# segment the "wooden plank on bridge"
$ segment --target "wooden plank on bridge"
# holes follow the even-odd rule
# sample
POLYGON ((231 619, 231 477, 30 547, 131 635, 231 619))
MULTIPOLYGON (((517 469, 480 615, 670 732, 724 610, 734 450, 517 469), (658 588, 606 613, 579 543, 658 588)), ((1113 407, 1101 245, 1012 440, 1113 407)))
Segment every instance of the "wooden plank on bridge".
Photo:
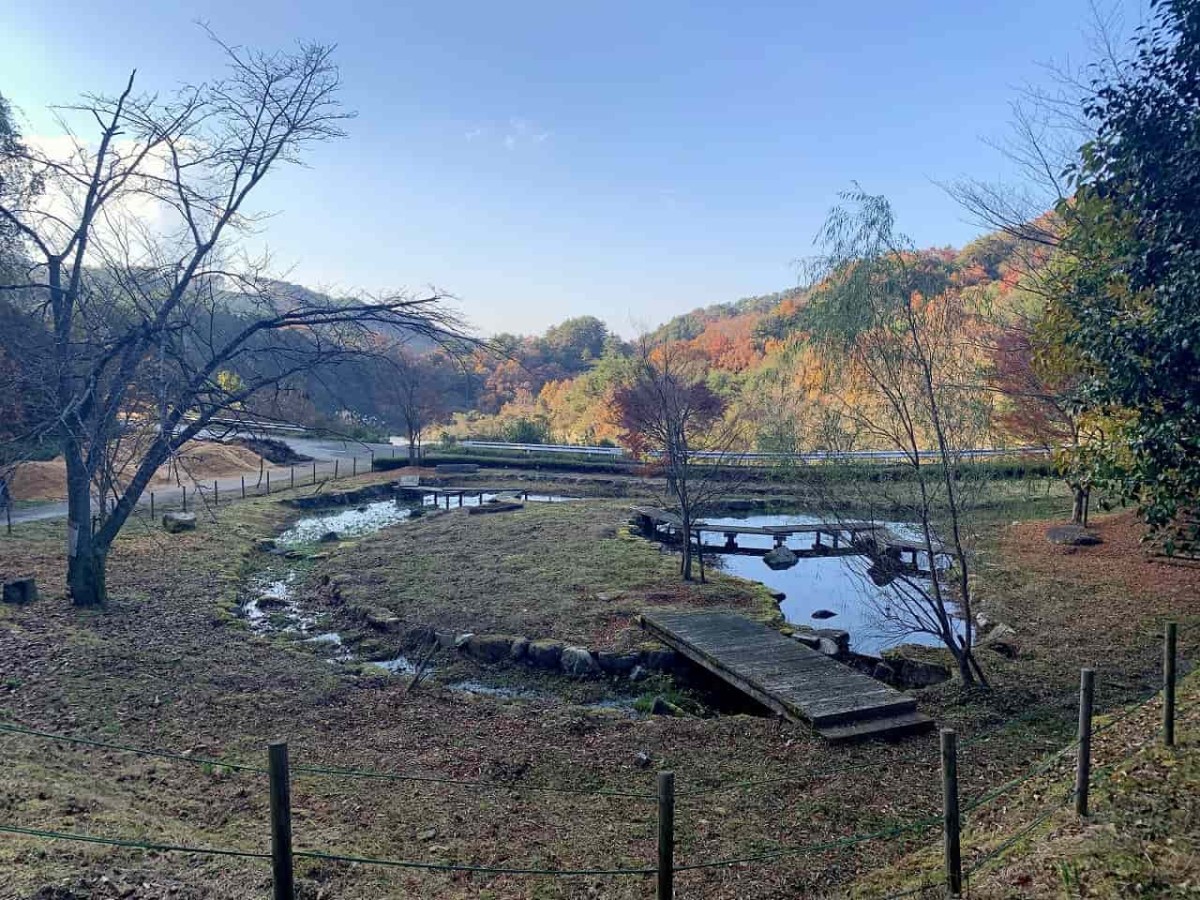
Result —
POLYGON ((631 509, 635 514, 650 520, 656 524, 663 524, 678 528, 682 526, 682 519, 676 514, 654 507, 636 506, 631 509))
POLYGON ((818 733, 831 740, 848 740, 924 731, 933 727, 933 721, 917 711, 915 699, 803 645, 764 624, 731 613, 654 611, 641 614, 642 626, 661 641, 788 720, 810 723, 818 733))
POLYGON ((771 534, 765 528, 757 526, 735 525, 724 525, 714 524, 702 521, 698 521, 693 524, 693 532, 704 532, 741 535, 757 535, 761 536, 771 534))
POLYGON ((817 522, 815 523, 803 523, 761 526, 764 532, 770 534, 781 534, 785 535, 811 533, 831 534, 840 533, 855 535, 879 530, 882 526, 873 523, 855 522, 817 522))
MULTIPOLYGON (((898 551, 926 553, 927 548, 924 540, 903 537, 889 530, 883 530, 876 535, 875 542, 879 552, 886 552, 890 549, 898 551)), ((939 541, 935 540, 931 542, 934 556, 950 556, 954 555, 953 549, 939 541)))

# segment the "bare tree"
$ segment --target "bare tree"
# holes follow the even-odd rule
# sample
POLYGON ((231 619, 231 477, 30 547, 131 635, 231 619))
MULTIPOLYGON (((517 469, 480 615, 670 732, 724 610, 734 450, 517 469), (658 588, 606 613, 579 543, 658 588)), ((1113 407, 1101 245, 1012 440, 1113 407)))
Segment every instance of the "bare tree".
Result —
MULTIPOLYGON (((649 456, 666 481, 664 505, 681 519, 681 575, 684 580, 693 579, 694 536, 700 549, 696 524, 718 499, 729 492, 737 482, 721 464, 729 462, 744 439, 736 418, 730 415, 726 401, 705 382, 703 361, 681 344, 669 343, 653 346, 645 336, 639 341, 636 374, 631 382, 614 391, 613 402, 626 444, 635 454, 649 456)), ((703 558, 700 554, 701 581, 703 577, 703 558)))
POLYGON ((896 233, 888 201, 856 191, 845 196, 848 205, 833 210, 822 234, 823 250, 810 314, 813 331, 832 358, 841 360, 841 415, 850 428, 874 446, 901 452, 906 478, 889 508, 915 524, 919 544, 929 562, 930 578, 894 578, 891 601, 875 611, 894 631, 935 635, 952 654, 965 683, 985 680, 973 654, 972 588, 968 520, 974 497, 968 452, 987 432, 987 393, 976 374, 964 336, 970 331, 969 313, 951 287, 940 261, 918 254, 907 239, 896 233), (952 581, 938 572, 938 558, 952 557, 952 581))
POLYGON ((379 374, 383 393, 381 405, 390 419, 402 427, 407 441, 409 464, 417 464, 422 454, 422 441, 426 430, 448 411, 451 388, 446 368, 436 356, 428 354, 419 355, 399 349, 388 355, 390 366, 379 374))
POLYGON ((49 385, 51 413, 26 430, 54 437, 66 461, 68 508, 67 584, 74 604, 93 605, 103 602, 109 549, 155 472, 188 441, 204 432, 215 419, 237 419, 253 395, 289 379, 371 354, 380 333, 401 341, 415 333, 437 340, 458 326, 437 295, 339 299, 297 293, 267 276, 267 258, 252 259, 240 242, 260 221, 248 205, 256 190, 276 167, 299 162, 306 147, 341 136, 346 113, 338 102, 339 75, 327 46, 303 45, 290 52, 268 54, 222 45, 228 72, 221 80, 183 88, 167 99, 135 92, 135 72, 117 97, 91 96, 59 112, 70 152, 10 147, 0 166, 24 168, 43 193, 0 197, 0 218, 18 234, 26 264, 21 278, 1 286, 8 303, 42 323, 51 350, 44 358, 21 357, 27 381, 49 385), (96 134, 87 140, 71 126, 81 121, 96 134))

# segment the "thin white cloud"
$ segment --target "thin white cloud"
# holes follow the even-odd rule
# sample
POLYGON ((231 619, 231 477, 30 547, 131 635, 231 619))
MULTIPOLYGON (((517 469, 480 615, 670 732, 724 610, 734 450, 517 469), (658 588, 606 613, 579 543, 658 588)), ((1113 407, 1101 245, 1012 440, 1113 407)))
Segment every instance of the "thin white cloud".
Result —
POLYGON ((515 151, 525 147, 542 145, 551 137, 551 132, 526 119, 518 117, 510 117, 504 125, 499 127, 483 126, 475 126, 464 132, 464 139, 469 142, 485 141, 497 143, 508 151, 515 151))

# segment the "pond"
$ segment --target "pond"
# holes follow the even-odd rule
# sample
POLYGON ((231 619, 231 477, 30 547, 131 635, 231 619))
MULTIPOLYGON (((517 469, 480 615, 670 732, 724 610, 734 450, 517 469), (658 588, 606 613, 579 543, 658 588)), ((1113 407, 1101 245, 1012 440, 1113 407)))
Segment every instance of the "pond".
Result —
MULTIPOLYGON (((865 555, 802 557, 796 565, 784 570, 771 570, 761 557, 717 552, 715 556, 722 572, 758 582, 786 596, 779 606, 787 622, 817 628, 835 628, 849 632, 851 649, 859 653, 877 655, 880 651, 903 643, 937 645, 938 639, 930 635, 897 633, 893 624, 885 623, 879 611, 887 609, 898 598, 893 588, 879 585, 872 577, 873 560, 865 555), (813 614, 833 612, 831 617, 813 614)), ((732 517, 706 517, 704 521, 710 525, 735 525, 764 526, 821 522, 823 518, 803 513, 789 513, 778 515, 751 515, 732 517)), ((738 547, 768 549, 775 543, 773 537, 765 535, 738 535, 738 547)), ((813 537, 810 533, 788 536, 786 545, 793 550, 806 550, 812 547, 813 537)), ((893 533, 906 537, 916 537, 919 532, 910 523, 880 522, 893 533)), ((714 542, 715 534, 706 534, 706 547, 714 542)), ((713 559, 713 551, 706 548, 706 559, 713 559)), ((927 579, 913 579, 919 583, 928 584, 927 579)))

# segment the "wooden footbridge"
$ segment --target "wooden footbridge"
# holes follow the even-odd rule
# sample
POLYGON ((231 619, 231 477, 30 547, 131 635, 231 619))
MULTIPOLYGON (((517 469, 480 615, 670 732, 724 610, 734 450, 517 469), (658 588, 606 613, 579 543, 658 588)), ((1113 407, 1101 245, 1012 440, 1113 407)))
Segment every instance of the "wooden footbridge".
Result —
POLYGON ((786 719, 810 724, 820 735, 834 742, 921 732, 931 729, 935 722, 917 710, 915 699, 800 643, 763 624, 735 614, 656 611, 641 614, 642 627, 665 644, 786 719))
POLYGON ((530 493, 528 489, 512 490, 473 487, 469 488, 450 488, 401 484, 396 487, 396 494, 411 498, 433 497, 433 506, 443 506, 447 509, 451 508, 452 501, 456 500, 458 508, 464 506, 465 500, 474 499, 482 505, 485 496, 490 495, 506 498, 529 500, 530 493))
MULTIPOLYGON (((877 523, 851 521, 839 522, 802 522, 761 526, 712 523, 697 519, 691 526, 692 536, 703 543, 703 534, 719 534, 725 539, 722 545, 704 545, 705 549, 716 552, 752 555, 764 555, 769 552, 766 548, 738 546, 738 537, 746 535, 771 537, 775 547, 785 546, 787 538, 796 535, 813 535, 810 548, 792 548, 798 556, 866 555, 890 562, 894 568, 928 576, 929 571, 920 566, 920 557, 928 552, 925 542, 904 537, 877 523)), ((677 514, 656 507, 636 506, 631 509, 642 533, 652 537, 663 532, 675 538, 682 537, 683 523, 677 514)), ((933 557, 951 556, 951 550, 936 540, 933 545, 933 557)))
MULTIPOLYGON (((723 535, 728 548, 737 550, 737 537, 743 535, 769 536, 773 538, 775 546, 783 546, 789 536, 804 534, 813 534, 814 546, 822 546, 822 537, 829 537, 829 549, 840 549, 844 537, 851 544, 859 542, 862 536, 871 534, 883 527, 876 524, 863 522, 802 522, 762 526, 709 523, 702 520, 692 522, 692 534, 714 533, 723 535)), ((633 510, 644 532, 650 533, 664 526, 671 532, 681 532, 684 524, 678 515, 655 507, 634 506, 633 510)))

